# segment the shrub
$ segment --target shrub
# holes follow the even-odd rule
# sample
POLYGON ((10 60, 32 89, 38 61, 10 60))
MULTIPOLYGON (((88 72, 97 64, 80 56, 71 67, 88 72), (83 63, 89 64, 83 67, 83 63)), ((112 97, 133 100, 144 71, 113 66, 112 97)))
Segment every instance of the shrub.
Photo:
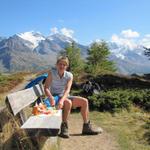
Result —
POLYGON ((133 103, 141 107, 145 110, 150 111, 150 90, 148 89, 144 89, 146 90, 142 90, 136 91, 135 96, 133 99, 133 103))
POLYGON ((137 89, 132 90, 130 89, 124 89, 126 90, 120 89, 116 89, 114 90, 113 90, 102 92, 99 94, 93 94, 92 96, 88 96, 90 105, 91 110, 92 109, 97 109, 100 111, 113 111, 111 112, 117 111, 121 109, 125 109, 129 110, 131 105, 133 104, 138 106, 142 108, 147 111, 150 111, 150 90, 148 89, 143 90, 137 89))
POLYGON ((101 111, 117 111, 119 109, 124 108, 128 109, 130 106, 129 96, 127 96, 123 91, 119 91, 115 90, 113 91, 109 91, 100 93, 100 94, 89 96, 89 98, 91 102, 90 105, 91 103, 92 108, 95 108, 101 111))

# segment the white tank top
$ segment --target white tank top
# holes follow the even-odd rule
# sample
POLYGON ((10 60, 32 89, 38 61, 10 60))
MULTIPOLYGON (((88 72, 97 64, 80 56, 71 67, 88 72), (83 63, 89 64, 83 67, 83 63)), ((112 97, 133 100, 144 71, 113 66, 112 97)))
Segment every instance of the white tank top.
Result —
POLYGON ((69 79, 73 78, 73 74, 71 72, 65 71, 63 76, 61 79, 58 73, 57 69, 52 69, 51 72, 52 78, 52 82, 50 86, 50 90, 52 94, 52 95, 56 95, 63 96, 65 88, 67 84, 68 80, 71 80, 69 79))

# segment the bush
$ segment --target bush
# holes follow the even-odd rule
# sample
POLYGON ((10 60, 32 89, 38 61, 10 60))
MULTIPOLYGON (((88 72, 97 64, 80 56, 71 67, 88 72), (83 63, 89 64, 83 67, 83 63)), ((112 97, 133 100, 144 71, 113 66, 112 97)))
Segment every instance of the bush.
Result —
POLYGON ((132 102, 137 105, 144 109, 145 110, 149 111, 150 113, 150 89, 147 89, 143 90, 139 90, 135 92, 134 97, 132 97, 132 102))
POLYGON ((100 94, 89 96, 91 106, 93 107, 91 108, 95 108, 101 111, 117 111, 119 109, 124 108, 129 109, 130 105, 131 105, 131 101, 129 99, 129 95, 126 94, 126 92, 114 90, 115 91, 109 91, 100 93, 100 94))
POLYGON ((90 105, 91 110, 92 109, 98 109, 100 111, 110 111, 112 112, 117 111, 121 109, 125 109, 129 110, 131 105, 134 104, 142 108, 147 111, 150 111, 150 98, 149 100, 150 94, 150 90, 146 89, 147 90, 142 90, 138 89, 134 90, 128 89, 122 90, 124 89, 116 89, 114 90, 102 92, 99 94, 93 94, 92 96, 88 96, 90 105))

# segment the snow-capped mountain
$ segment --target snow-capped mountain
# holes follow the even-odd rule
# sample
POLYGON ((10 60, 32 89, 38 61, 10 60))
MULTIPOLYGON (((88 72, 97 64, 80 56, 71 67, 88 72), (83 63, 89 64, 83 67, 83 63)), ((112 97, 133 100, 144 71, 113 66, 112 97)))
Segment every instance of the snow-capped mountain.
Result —
MULTIPOLYGON (((114 42, 109 42, 108 44, 111 51, 115 56, 116 54, 116 57, 121 59, 124 60, 122 59, 127 59, 130 55, 134 55, 135 54, 141 56, 143 56, 144 51, 143 46, 139 45, 137 45, 133 48, 128 47, 130 46, 124 45, 120 45, 114 42)), ((134 58, 133 56, 132 58, 134 58)))
POLYGON ((27 42, 26 45, 27 46, 28 46, 33 49, 37 47, 39 43, 43 40, 45 40, 45 38, 41 33, 37 32, 36 32, 30 31, 32 32, 26 32, 18 34, 18 36, 25 40, 30 42, 31 43, 32 43, 32 45, 30 44, 29 46, 27 42))
POLYGON ((11 51, 15 50, 16 51, 26 51, 24 52, 30 51, 30 47, 26 46, 29 45, 33 44, 32 43, 21 38, 17 35, 12 35, 14 36, 7 38, 9 39, 5 39, 0 42, 0 52, 1 52, 6 49, 9 49, 11 51))
MULTIPOLYGON (((82 57, 86 58, 87 54, 88 46, 85 46, 76 42, 71 38, 62 34, 58 33, 51 35, 47 37, 38 32, 37 33, 32 31, 33 32, 28 32, 17 34, 14 35, 8 38, 3 39, 0 39, 0 72, 4 72, 7 71, 9 72, 14 71, 31 70, 29 71, 35 70, 39 70, 44 68, 46 69, 55 64, 56 58, 59 53, 72 42, 75 42, 77 46, 81 49, 81 53, 82 57)), ((134 44, 133 46, 122 44, 120 44, 116 42, 109 42, 107 43, 111 52, 110 59, 114 61, 115 62, 118 69, 118 72, 126 74, 139 73, 149 73, 150 71, 150 60, 145 56, 143 52, 144 52, 143 46, 139 44, 134 44)))
MULTIPOLYGON (((14 35, 8 38, 1 41, 0 42, 0 72, 6 71, 10 72, 14 71, 29 70, 40 70, 44 68, 46 69, 50 67, 50 66, 54 66, 58 53, 61 51, 72 42, 74 40, 62 34, 56 34, 46 37, 45 37, 39 33, 33 32, 24 32, 26 33, 22 33, 14 35)), ((81 45, 77 43, 77 46, 81 47, 81 45)), ((82 46, 82 48, 86 49, 86 46, 82 46)))
POLYGON ((42 54, 47 54, 53 52, 59 53, 61 51, 69 44, 73 42, 73 39, 70 38, 63 35, 64 34, 60 34, 56 33, 58 34, 54 34, 50 36, 49 36, 40 42, 39 41, 39 45, 33 50, 35 51, 42 54))
POLYGON ((117 43, 113 42, 109 42, 108 44, 111 52, 111 59, 115 61, 118 68, 118 72, 120 72, 125 74, 140 73, 138 74, 145 73, 149 73, 150 71, 150 62, 146 56, 144 54, 144 49, 142 45, 138 45, 138 44, 133 47, 132 48, 127 45, 121 45, 117 43))

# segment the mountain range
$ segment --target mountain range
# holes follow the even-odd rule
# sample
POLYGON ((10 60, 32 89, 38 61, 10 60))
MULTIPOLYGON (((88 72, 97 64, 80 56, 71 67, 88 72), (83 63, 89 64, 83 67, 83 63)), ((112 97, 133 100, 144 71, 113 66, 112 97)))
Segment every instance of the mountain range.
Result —
POLYGON ((119 73, 126 74, 145 74, 150 72, 150 61, 147 56, 144 55, 144 49, 142 45, 138 44, 137 44, 133 47, 124 44, 124 45, 113 42, 108 42, 108 43, 111 53, 110 59, 114 61, 116 63, 117 67, 119 73))
MULTIPOLYGON (((5 72, 28 71, 33 71, 46 69, 51 67, 55 65, 56 58, 59 52, 60 53, 67 46, 74 41, 81 50, 81 54, 84 59, 85 59, 87 55, 87 51, 89 47, 87 44, 87 46, 80 44, 76 42, 71 38, 59 33, 47 36, 47 37, 38 32, 36 32, 30 31, 32 32, 27 32, 13 35, 13 36, 6 38, 0 37, 0 72, 5 72)), ((130 48, 125 45, 119 45, 118 43, 112 42, 107 42, 110 50, 111 54, 109 59, 113 60, 116 64, 119 73, 128 74, 139 73, 137 74, 149 73, 150 71, 150 61, 143 53, 143 47, 139 45, 133 49, 130 48)))

